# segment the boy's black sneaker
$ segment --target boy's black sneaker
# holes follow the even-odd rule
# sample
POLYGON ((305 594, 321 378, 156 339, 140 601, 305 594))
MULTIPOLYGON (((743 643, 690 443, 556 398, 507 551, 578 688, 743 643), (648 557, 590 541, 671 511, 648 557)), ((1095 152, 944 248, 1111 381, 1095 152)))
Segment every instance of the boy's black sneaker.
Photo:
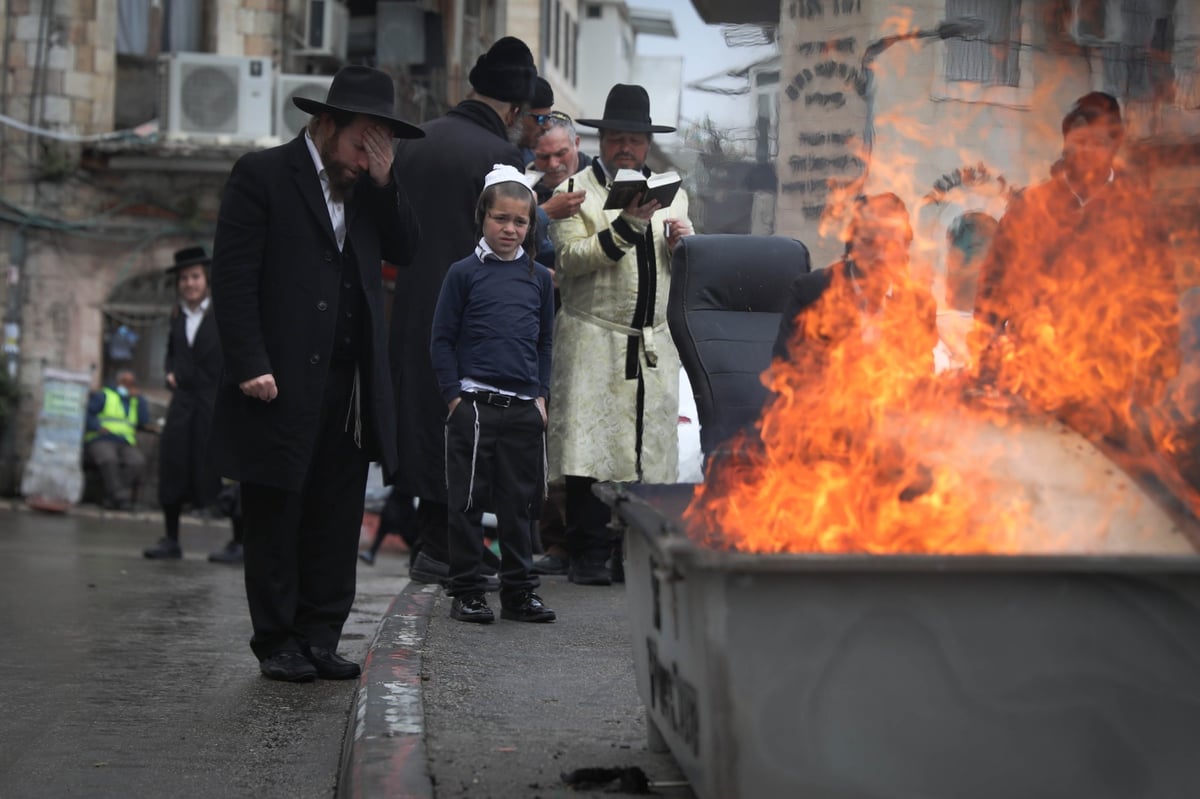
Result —
POLYGON ((490 623, 494 621, 494 613, 488 605, 483 594, 472 594, 455 598, 452 603, 450 614, 451 618, 464 622, 481 623, 490 623))
POLYGON ((514 595, 509 601, 502 603, 501 618, 507 620, 538 623, 553 622, 556 618, 556 613, 544 605, 540 597, 531 590, 514 595))

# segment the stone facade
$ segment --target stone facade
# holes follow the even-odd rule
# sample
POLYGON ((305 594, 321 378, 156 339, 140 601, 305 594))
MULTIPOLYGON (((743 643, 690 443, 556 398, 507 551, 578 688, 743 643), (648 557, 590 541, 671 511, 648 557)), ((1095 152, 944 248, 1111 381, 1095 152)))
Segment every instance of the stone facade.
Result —
MULTIPOLYGON (((981 211, 997 217, 1003 210, 1007 190, 1044 179, 1061 150, 1060 120, 1073 101, 1090 90, 1107 88, 1098 49, 1078 46, 1067 31, 1061 2, 1025 0, 1009 44, 1019 78, 1008 86, 946 80, 948 43, 956 39, 951 28, 947 40, 937 34, 947 15, 946 0, 908 0, 902 8, 866 0, 805 0, 782 3, 779 31, 781 62, 778 176, 775 233, 797 237, 810 247, 814 266, 824 266, 842 255, 842 201, 858 192, 894 191, 907 203, 917 228, 915 262, 937 281, 943 263, 947 225, 964 212, 981 211)), ((1145 155, 1138 141, 1168 118, 1183 131, 1191 124, 1200 134, 1200 112, 1173 109, 1160 102, 1148 110, 1122 96, 1130 120, 1129 159, 1145 155), (1150 115, 1151 122, 1137 123, 1138 115, 1150 115)), ((1174 59, 1177 75, 1194 68, 1200 27, 1191 4, 1176 4, 1174 59)))
MULTIPOLYGON (((0 125, 0 275, 0 301, 5 321, 5 367, 18 375, 20 395, 17 418, 0 441, 0 494, 14 493, 33 439, 44 366, 92 373, 94 385, 104 379, 104 332, 127 313, 145 322, 161 304, 161 296, 139 311, 125 307, 131 285, 138 303, 179 247, 198 243, 210 248, 222 186, 236 157, 266 140, 217 146, 159 138, 148 118, 158 108, 155 36, 145 54, 117 59, 118 1, 112 0, 7 0, 0 22, 0 113, 12 121, 0 125), (32 126, 43 133, 31 136, 20 126, 32 126), (101 139, 120 127, 123 137, 101 139)), ((215 0, 202 4, 198 49, 226 56, 269 58, 277 72, 296 71, 292 34, 306 7, 304 0, 215 0)), ((481 0, 478 25, 469 43, 455 17, 464 4, 439 0, 429 5, 442 16, 447 59, 432 93, 437 101, 452 104, 462 97, 465 59, 510 32, 526 40, 535 54, 540 53, 542 0, 481 0)), ((152 341, 143 357, 143 388, 154 398, 165 399, 165 390, 155 382, 162 345, 152 341)), ((575 110, 573 92, 552 75, 568 109, 575 110)), ((312 64, 318 72, 331 73, 339 65, 328 59, 312 64)), ((560 3, 578 21, 578 0, 560 3)), ((151 24, 162 7, 154 3, 151 24)), ((144 329, 153 340, 153 323, 144 329)))

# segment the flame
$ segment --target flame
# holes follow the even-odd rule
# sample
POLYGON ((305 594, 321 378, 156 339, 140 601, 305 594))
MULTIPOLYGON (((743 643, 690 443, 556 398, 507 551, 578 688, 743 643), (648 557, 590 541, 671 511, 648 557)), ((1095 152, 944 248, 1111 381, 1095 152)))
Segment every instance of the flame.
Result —
MULTIPOLYGON (((792 343, 792 362, 777 361, 764 378, 774 398, 759 425, 759 442, 740 441, 736 458, 714 462, 685 517, 706 544, 759 552, 971 553, 1015 551, 1013 532, 1025 516, 1019 502, 997 502, 993 497, 995 485, 985 477, 971 478, 944 456, 965 444, 961 426, 946 423, 957 408, 961 385, 955 380, 934 380, 932 354, 936 342, 929 325, 928 295, 896 287, 877 318, 864 322, 856 309, 834 299, 819 301, 792 343)), ((844 297, 834 286, 825 297, 844 297)))
MULTIPOLYGON (((729 451, 712 459, 684 517, 691 535, 707 546, 753 552, 1005 554, 1056 551, 1076 535, 1061 516, 1050 525, 1037 505, 1037 476, 1017 472, 1025 445, 1064 423, 1058 447, 1094 448, 1111 459, 1112 471, 1155 481, 1193 514, 1200 513, 1200 452, 1200 367, 1181 365, 1179 273, 1186 284, 1200 284, 1200 241, 1195 235, 1175 234, 1132 169, 1117 161, 1118 182, 1100 187, 1081 206, 1046 174, 1051 164, 1029 164, 1027 184, 1048 182, 1024 191, 1022 212, 1005 214, 1001 234, 988 257, 1003 265, 974 325, 968 359, 963 369, 934 376, 931 353, 936 343, 919 289, 898 285, 879 316, 867 318, 832 287, 807 313, 785 361, 775 361, 761 379, 772 394, 753 435, 730 442, 729 451), (1010 321, 998 329, 991 315, 1010 321)), ((858 154, 869 167, 858 181, 830 181, 823 235, 844 229, 849 197, 864 191, 894 191, 907 198, 925 195, 914 176, 922 165, 900 148, 887 150, 888 139, 925 142, 930 150, 957 151, 963 164, 984 164, 987 154, 977 148, 991 111, 981 104, 930 124, 899 99, 875 117, 880 134, 872 152, 859 142, 858 154)), ((1080 522, 1081 548, 1100 540, 1143 497, 1117 497, 1108 472, 1084 488, 1096 501, 1080 522)), ((919 230, 909 277, 925 289, 932 289, 933 255, 945 243, 922 238, 919 230)), ((1043 73, 1032 95, 1035 106, 1056 105, 1057 82, 1043 73)), ((1061 147, 1061 132, 1043 118, 1026 133, 1053 142, 1039 151, 1061 147)), ((884 35, 904 36, 914 30, 911 12, 889 19, 884 35)), ((1141 529, 1135 534, 1149 538, 1163 532, 1141 529)), ((911 203, 914 224, 922 209, 911 203)))

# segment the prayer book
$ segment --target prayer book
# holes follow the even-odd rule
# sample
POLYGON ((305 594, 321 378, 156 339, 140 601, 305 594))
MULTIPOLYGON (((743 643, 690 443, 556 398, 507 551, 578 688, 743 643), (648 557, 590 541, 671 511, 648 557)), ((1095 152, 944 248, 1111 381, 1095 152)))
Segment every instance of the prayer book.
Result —
POLYGON ((681 185, 681 178, 676 172, 672 171, 645 176, 639 171, 628 169, 619 169, 614 177, 604 209, 619 210, 626 208, 635 197, 642 195, 640 204, 648 203, 652 199, 657 200, 662 208, 669 207, 681 185))

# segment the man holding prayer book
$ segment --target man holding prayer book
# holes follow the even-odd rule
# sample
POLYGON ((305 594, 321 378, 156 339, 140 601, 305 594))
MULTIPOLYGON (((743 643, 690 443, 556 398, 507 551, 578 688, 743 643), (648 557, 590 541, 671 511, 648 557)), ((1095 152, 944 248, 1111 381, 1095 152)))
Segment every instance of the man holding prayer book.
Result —
POLYGON ((577 213, 551 223, 562 307, 556 322, 548 435, 548 449, 551 479, 565 478, 567 542, 570 557, 569 580, 583 585, 608 585, 613 581, 612 567, 620 562, 608 529, 609 508, 590 493, 593 482, 604 481, 669 483, 676 481, 679 357, 668 331, 666 317, 671 251, 683 236, 692 234, 687 195, 682 189, 661 197, 665 204, 638 191, 620 208, 606 211, 614 179, 625 169, 645 178, 652 175, 645 165, 654 132, 672 132, 674 128, 651 123, 648 94, 642 86, 618 84, 609 91, 602 119, 579 119, 577 123, 600 129, 599 157, 573 177, 573 188, 587 193, 577 213))

